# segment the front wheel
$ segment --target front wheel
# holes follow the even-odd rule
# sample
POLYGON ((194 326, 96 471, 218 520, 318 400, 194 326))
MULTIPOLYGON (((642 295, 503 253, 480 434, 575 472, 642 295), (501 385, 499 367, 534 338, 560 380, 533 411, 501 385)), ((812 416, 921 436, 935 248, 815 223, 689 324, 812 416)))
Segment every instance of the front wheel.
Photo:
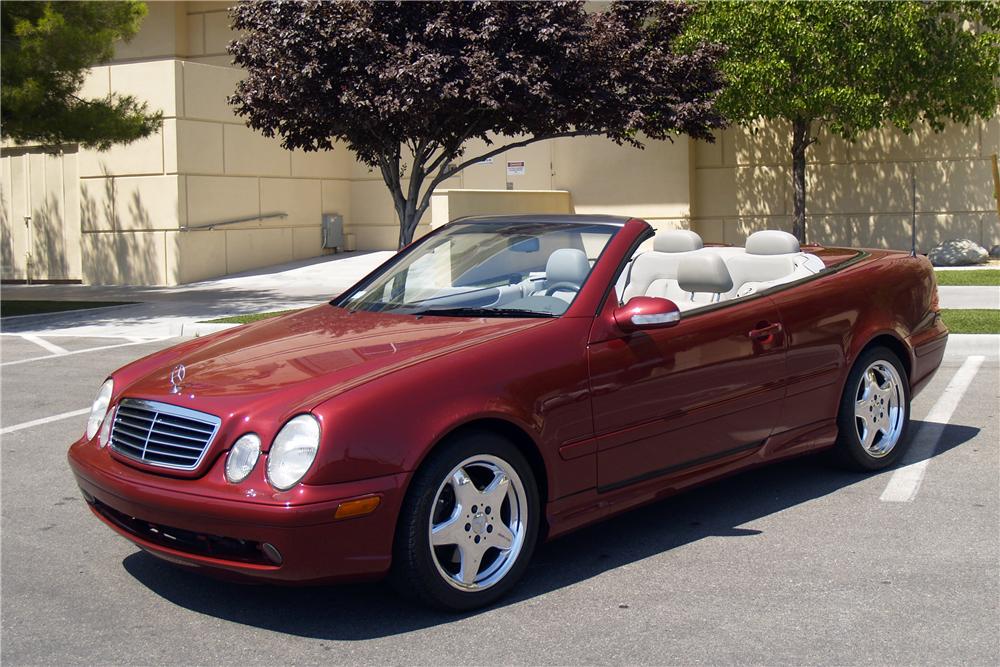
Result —
POLYGON ((508 591, 522 575, 535 546, 540 516, 540 506, 536 484, 531 468, 515 445, 495 434, 484 432, 459 436, 433 453, 415 475, 400 514, 394 549, 392 578, 398 590, 433 606, 455 611, 467 610, 490 604, 508 591))
POLYGON ((909 443, 906 438, 910 417, 910 392, 908 379, 904 368, 895 353, 884 347, 874 347, 860 355, 849 375, 841 401, 838 417, 838 436, 836 452, 841 462, 849 467, 865 471, 881 470, 894 464, 904 453, 909 443))

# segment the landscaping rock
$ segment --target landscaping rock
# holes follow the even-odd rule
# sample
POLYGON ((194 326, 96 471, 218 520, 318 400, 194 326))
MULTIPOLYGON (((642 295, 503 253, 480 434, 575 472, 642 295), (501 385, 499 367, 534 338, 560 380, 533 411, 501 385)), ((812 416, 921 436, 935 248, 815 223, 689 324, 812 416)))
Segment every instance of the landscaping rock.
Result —
POLYGON ((992 258, 1000 258, 1000 245, 994 245, 989 252, 989 256, 992 258))
POLYGON ((934 266, 966 266, 984 263, 988 260, 989 254, 986 250, 970 239, 952 239, 939 244, 928 253, 928 257, 934 266))

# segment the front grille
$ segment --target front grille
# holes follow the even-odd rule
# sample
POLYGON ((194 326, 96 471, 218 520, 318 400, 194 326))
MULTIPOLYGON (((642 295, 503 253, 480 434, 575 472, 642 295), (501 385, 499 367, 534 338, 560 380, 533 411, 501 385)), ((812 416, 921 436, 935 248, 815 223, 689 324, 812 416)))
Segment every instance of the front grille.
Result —
POLYGON ((220 417, 168 404, 145 400, 123 399, 116 409, 111 434, 110 445, 113 450, 124 456, 149 465, 181 470, 191 470, 197 467, 212 441, 221 423, 220 417))

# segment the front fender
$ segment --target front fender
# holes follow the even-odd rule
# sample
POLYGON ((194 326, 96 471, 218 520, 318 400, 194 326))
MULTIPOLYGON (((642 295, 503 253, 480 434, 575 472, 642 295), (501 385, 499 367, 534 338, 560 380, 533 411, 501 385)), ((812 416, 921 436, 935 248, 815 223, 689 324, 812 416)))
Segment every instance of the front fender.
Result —
POLYGON ((585 348, 592 318, 564 317, 514 336, 494 341, 487 345, 466 349, 401 370, 352 389, 317 406, 313 411, 322 415, 324 426, 324 447, 309 477, 309 484, 327 484, 416 470, 437 444, 458 428, 482 420, 502 420, 526 433, 533 442, 545 464, 550 498, 593 487, 596 470, 593 456, 564 461, 558 456, 559 445, 592 436, 593 427, 585 348))

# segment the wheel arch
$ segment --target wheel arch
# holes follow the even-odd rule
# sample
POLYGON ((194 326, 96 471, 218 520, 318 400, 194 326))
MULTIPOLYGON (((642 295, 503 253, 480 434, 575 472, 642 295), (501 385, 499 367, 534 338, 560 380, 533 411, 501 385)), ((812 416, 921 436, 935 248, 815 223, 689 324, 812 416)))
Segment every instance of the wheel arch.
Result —
POLYGON ((425 450, 414 468, 414 472, 420 468, 431 454, 450 440, 463 435, 486 431, 502 436, 516 446, 531 467, 538 489, 540 509, 539 539, 543 540, 548 530, 545 507, 548 499, 548 470, 540 450, 534 438, 518 424, 502 418, 490 416, 477 418, 455 425, 444 433, 425 450))
POLYGON ((913 361, 910 350, 906 344, 896 334, 888 332, 881 332, 871 337, 852 354, 848 368, 848 374, 858 358, 868 350, 877 347, 885 347, 891 350, 899 359, 903 366, 907 376, 907 383, 912 385, 912 375, 913 361))

